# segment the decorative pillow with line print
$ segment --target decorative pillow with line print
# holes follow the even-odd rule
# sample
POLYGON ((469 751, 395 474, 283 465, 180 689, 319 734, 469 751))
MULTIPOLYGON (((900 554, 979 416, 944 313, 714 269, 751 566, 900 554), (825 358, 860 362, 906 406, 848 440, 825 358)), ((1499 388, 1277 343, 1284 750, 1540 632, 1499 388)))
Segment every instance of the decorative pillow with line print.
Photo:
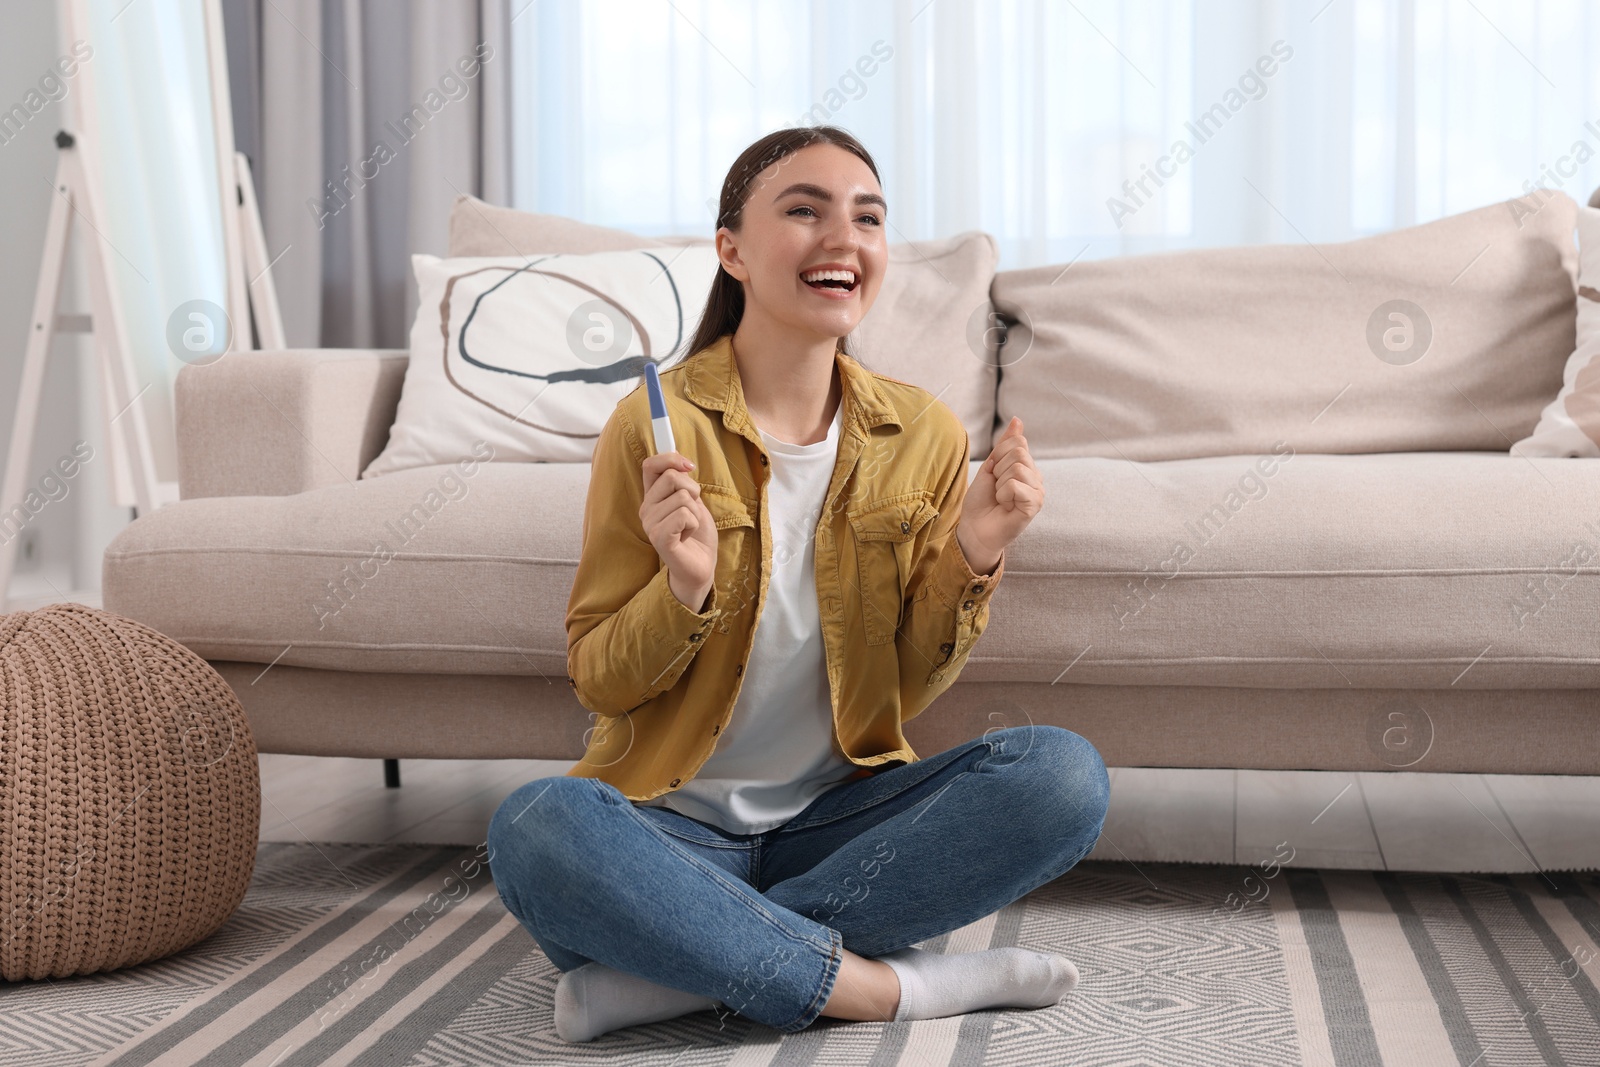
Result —
POLYGON ((1588 458, 1600 458, 1600 208, 1579 207, 1577 219, 1579 266, 1575 349, 1566 362, 1561 391, 1544 409, 1531 435, 1512 446, 1511 453, 1522 456, 1588 458))
POLYGON ((493 447, 495 461, 591 462, 595 440, 619 400, 638 386, 646 359, 666 370, 685 355, 719 265, 714 246, 531 256, 442 258, 426 254, 412 255, 420 302, 410 337, 410 356, 397 413, 386 447, 361 474, 364 479, 416 467, 457 462, 483 440, 493 447))

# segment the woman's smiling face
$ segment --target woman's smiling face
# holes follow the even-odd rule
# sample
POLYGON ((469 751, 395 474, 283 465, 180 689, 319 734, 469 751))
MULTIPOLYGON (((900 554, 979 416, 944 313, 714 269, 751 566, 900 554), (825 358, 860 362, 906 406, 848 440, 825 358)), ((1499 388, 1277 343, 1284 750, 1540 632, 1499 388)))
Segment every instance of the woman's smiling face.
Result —
POLYGON ((886 269, 886 204, 880 185, 867 164, 850 151, 831 144, 813 144, 797 151, 758 176, 743 211, 741 233, 735 234, 725 226, 718 231, 717 245, 725 270, 744 284, 747 313, 756 308, 766 317, 801 332, 821 337, 842 337, 855 328, 873 304, 886 269), (804 278, 825 267, 853 276, 827 284, 810 284, 804 278))

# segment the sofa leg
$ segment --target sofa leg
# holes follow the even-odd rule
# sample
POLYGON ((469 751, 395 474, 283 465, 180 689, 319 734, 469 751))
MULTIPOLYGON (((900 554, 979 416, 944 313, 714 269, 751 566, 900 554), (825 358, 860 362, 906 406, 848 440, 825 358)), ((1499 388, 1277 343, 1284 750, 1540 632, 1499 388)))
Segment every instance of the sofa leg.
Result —
POLYGON ((384 779, 386 788, 399 788, 401 784, 400 777, 400 768, 398 759, 384 759, 384 779))

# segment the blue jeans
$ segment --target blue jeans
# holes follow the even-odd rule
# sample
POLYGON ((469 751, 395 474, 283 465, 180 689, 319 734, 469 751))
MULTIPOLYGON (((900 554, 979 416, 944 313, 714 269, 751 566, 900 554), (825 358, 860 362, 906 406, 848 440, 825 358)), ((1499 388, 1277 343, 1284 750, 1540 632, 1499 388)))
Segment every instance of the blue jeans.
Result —
POLYGON ((502 901, 562 972, 594 960, 665 986, 712 997, 742 1015, 785 1033, 804 1029, 816 1019, 831 995, 845 948, 867 958, 878 956, 971 924, 1065 873, 1091 851, 1101 831, 1109 798, 1109 778, 1099 752, 1081 736, 1059 726, 1031 725, 996 729, 944 752, 833 786, 786 823, 760 834, 738 835, 667 809, 636 805, 601 779, 557 775, 531 781, 511 794, 490 820, 488 860, 502 901))

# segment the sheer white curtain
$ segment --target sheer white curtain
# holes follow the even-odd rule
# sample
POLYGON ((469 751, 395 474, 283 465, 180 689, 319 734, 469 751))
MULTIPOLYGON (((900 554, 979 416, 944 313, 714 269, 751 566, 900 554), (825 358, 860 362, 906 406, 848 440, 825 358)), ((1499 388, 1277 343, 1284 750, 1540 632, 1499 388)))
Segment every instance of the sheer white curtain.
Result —
POLYGON ((877 4, 831 0, 539 0, 513 18, 514 206, 652 234, 712 232, 714 199, 731 160, 752 140, 779 126, 827 122, 849 128, 873 154, 883 175, 892 240, 912 240, 983 228, 1001 241, 1001 269, 1191 246, 1339 240, 1419 222, 1523 194, 1535 184, 1562 189, 1582 203, 1600 179, 1600 6, 1586 0, 1310 0, 1284 4, 1227 0, 887 0, 877 4))

